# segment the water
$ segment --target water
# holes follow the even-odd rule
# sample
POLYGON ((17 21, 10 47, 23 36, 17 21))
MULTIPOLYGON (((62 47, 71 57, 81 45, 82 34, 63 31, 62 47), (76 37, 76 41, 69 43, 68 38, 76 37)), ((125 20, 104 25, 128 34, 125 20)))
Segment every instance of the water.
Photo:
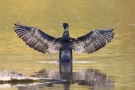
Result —
MULTIPOLYGON (((104 0, 105 1, 98 0, 92 1, 94 0, 79 0, 81 1, 76 0, 72 1, 73 0, 68 0, 64 1, 60 0, 55 1, 53 0, 27 0, 19 1, 15 0, 13 1, 9 0, 3 1, 1 0, 0 3, 0 34, 0 68, 5 68, 11 70, 16 70, 20 72, 27 73, 29 76, 40 70, 44 68, 58 70, 59 68, 58 64, 48 63, 38 63, 44 61, 58 61, 58 53, 51 55, 47 53, 45 55, 34 50, 25 45, 25 43, 20 39, 18 37, 14 31, 13 27, 13 23, 18 22, 25 25, 32 26, 39 28, 48 34, 57 37, 61 37, 63 30, 62 26, 60 24, 63 22, 68 22, 69 24, 70 36, 75 38, 83 35, 87 33, 91 30, 107 28, 111 26, 113 27, 116 34, 113 40, 102 49, 94 53, 89 55, 85 54, 79 54, 75 52, 73 54, 73 59, 77 61, 90 61, 93 63, 73 63, 73 71, 80 69, 85 69, 89 67, 95 69, 99 69, 102 73, 106 73, 107 77, 108 76, 114 77, 115 82, 114 83, 114 88, 110 89, 119 90, 134 90, 135 88, 135 58, 134 53, 135 55, 135 48, 134 50, 135 43, 134 39, 135 31, 134 33, 135 24, 134 15, 135 17, 134 7, 135 1, 111 0, 112 1, 104 0)), ((91 86, 86 86, 82 85, 82 86, 75 84, 71 84, 70 89, 73 90, 89 90, 91 86)), ((44 88, 47 89, 57 90, 55 89, 63 90, 63 85, 57 84, 52 87, 44 88)), ((6 88, 6 90, 18 90, 18 88, 6 88)))

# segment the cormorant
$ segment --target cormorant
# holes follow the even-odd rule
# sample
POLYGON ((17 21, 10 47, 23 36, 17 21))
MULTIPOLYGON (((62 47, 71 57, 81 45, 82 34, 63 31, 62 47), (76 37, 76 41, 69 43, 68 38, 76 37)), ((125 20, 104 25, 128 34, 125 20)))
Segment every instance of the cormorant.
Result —
POLYGON ((51 54, 56 52, 60 51, 59 56, 60 63, 61 62, 68 62, 72 61, 72 50, 73 50, 79 53, 84 53, 85 51, 88 55, 89 54, 98 50, 105 46, 107 42, 110 42, 113 37, 115 33, 112 31, 115 30, 111 28, 100 30, 95 30, 91 31, 85 35, 78 38, 70 38, 68 29, 69 27, 67 23, 62 23, 62 24, 64 28, 64 32, 62 37, 58 38, 56 38, 47 34, 43 32, 39 29, 34 27, 26 26, 22 25, 18 23, 17 23, 13 25, 15 25, 15 31, 22 40, 30 47, 35 49, 36 50, 45 54, 47 52, 51 54))

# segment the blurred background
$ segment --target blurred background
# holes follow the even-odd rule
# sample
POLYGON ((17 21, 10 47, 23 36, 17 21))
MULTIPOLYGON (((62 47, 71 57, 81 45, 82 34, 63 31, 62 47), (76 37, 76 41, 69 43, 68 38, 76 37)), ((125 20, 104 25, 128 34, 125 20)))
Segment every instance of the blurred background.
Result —
MULTIPOLYGON (((93 30, 100 29, 105 29, 111 26, 114 30, 115 34, 114 39, 102 49, 94 53, 90 54, 79 54, 73 51, 73 60, 82 62, 80 63, 73 63, 73 71, 76 71, 78 69, 84 69, 89 67, 99 69, 101 72, 106 73, 107 76, 114 77, 115 81, 114 90, 135 90, 135 81, 134 83, 135 77, 135 42, 134 38, 135 34, 135 1, 133 0, 24 0, 20 1, 16 0, 0 0, 0 68, 4 68, 12 70, 16 70, 30 75, 44 68, 57 70, 59 69, 58 64, 54 63, 59 60, 59 53, 53 54, 51 55, 47 53, 45 54, 40 53, 30 48, 20 39, 18 37, 13 28, 14 26, 13 24, 17 22, 27 26, 31 26, 39 28, 46 33, 52 36, 57 37, 61 37, 63 32, 63 28, 60 24, 66 21, 69 25, 70 36, 76 38, 84 35, 89 32, 93 30)), ((91 90, 90 87, 73 85, 70 88, 73 90, 91 90)), ((62 90, 63 86, 59 85, 58 88, 62 90)), ((9 90, 17 90, 17 88, 6 89, 9 90)), ((52 90, 56 90, 57 85, 54 89, 53 87, 52 90)))

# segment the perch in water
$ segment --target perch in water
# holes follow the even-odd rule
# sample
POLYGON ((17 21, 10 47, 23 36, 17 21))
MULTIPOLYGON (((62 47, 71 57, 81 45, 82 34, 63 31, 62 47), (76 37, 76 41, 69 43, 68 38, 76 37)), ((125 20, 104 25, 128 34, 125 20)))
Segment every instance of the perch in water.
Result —
POLYGON ((47 52, 51 54, 60 51, 59 56, 60 63, 61 62, 71 62, 72 60, 72 50, 73 50, 79 53, 84 53, 84 52, 88 54, 92 53, 100 49, 106 45, 106 43, 111 41, 114 36, 115 33, 114 33, 112 28, 109 28, 101 30, 95 30, 91 31, 85 35, 77 38, 72 38, 70 37, 68 29, 69 27, 67 23, 62 23, 64 29, 64 33, 63 33, 62 37, 57 38, 49 35, 45 33, 39 29, 34 27, 26 26, 22 25, 18 23, 17 23, 13 25, 15 25, 15 31, 22 40, 30 47, 35 49, 36 50, 45 54, 47 52))

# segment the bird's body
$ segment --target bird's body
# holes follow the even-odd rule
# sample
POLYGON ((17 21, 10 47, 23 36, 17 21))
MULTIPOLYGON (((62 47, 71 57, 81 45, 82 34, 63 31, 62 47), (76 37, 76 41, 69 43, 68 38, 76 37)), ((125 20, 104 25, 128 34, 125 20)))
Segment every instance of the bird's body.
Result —
POLYGON ((60 51, 59 58, 60 62, 71 62, 72 60, 72 50, 70 46, 69 47, 69 43, 65 43, 60 49, 60 51))
POLYGON ((70 38, 68 30, 68 26, 66 23, 64 28, 65 30, 62 37, 61 38, 60 42, 62 46, 60 49, 60 51, 59 58, 60 62, 71 62, 72 60, 72 49, 70 45, 70 38))
POLYGON ((74 39, 76 38, 71 38, 69 35, 68 29, 68 25, 69 24, 65 23, 62 24, 64 28, 64 32, 62 37, 58 38, 53 37, 41 31, 40 29, 32 27, 26 26, 20 25, 22 24, 17 23, 16 25, 15 23, 15 31, 22 40, 25 41, 26 45, 27 45, 32 48, 39 51, 39 52, 46 53, 46 52, 50 53, 54 53, 60 51, 59 56, 60 63, 61 62, 71 62, 72 60, 72 50, 73 50, 79 53, 83 53, 85 52, 89 54, 98 50, 106 45, 106 42, 110 42, 114 35, 113 31, 114 30, 110 28, 103 30, 96 30, 92 31, 85 35, 81 37, 74 39))

